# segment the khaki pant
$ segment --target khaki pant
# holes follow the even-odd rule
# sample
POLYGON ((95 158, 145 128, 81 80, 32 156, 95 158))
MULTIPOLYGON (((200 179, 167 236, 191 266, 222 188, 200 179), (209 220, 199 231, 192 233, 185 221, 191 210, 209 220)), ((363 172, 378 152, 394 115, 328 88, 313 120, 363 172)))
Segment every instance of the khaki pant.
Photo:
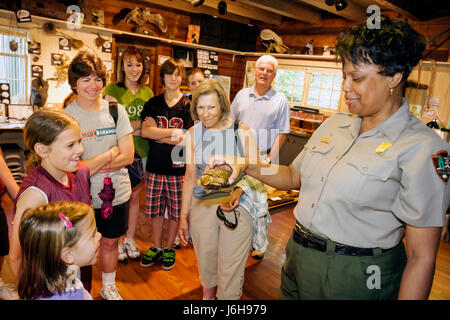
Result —
MULTIPOLYGON (((228 202, 228 197, 201 200, 194 197, 191 204, 190 221, 190 230, 199 270, 200 280, 204 288, 209 288, 217 286, 217 298, 221 300, 236 300, 241 298, 244 278, 245 266, 248 255, 251 248, 253 228, 252 219, 250 215, 244 208, 240 206, 236 209, 240 214, 238 218, 238 226, 234 229, 230 229, 224 225, 224 222, 217 217, 216 212, 217 208, 221 203, 228 202)), ((229 221, 234 222, 234 214, 231 212, 224 212, 229 221)))

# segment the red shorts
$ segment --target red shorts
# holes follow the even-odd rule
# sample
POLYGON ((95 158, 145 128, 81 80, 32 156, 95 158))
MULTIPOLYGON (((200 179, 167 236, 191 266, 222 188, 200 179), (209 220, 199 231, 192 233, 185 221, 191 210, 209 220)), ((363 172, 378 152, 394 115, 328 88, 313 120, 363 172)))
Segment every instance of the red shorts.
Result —
POLYGON ((167 206, 168 217, 173 220, 179 221, 181 207, 182 193, 182 188, 184 176, 161 175, 153 173, 145 172, 145 187, 146 191, 145 214, 150 217, 163 216, 167 206))

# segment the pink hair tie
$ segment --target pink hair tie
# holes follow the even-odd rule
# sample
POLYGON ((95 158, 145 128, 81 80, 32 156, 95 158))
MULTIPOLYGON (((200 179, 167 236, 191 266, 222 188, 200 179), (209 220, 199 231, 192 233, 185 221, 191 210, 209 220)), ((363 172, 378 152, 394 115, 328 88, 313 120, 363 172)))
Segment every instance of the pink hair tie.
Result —
POLYGON ((63 213, 59 212, 61 213, 58 213, 59 218, 62 220, 67 229, 70 229, 72 227, 72 223, 67 216, 66 217, 63 213))

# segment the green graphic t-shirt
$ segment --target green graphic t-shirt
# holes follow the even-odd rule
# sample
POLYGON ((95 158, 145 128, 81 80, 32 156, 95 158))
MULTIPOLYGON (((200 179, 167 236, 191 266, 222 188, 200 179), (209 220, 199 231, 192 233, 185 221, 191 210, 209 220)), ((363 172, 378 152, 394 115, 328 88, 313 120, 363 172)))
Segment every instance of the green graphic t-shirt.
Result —
MULTIPOLYGON (((105 87, 104 92, 104 96, 108 95, 113 97, 117 99, 118 103, 124 105, 128 115, 130 121, 141 121, 141 112, 145 103, 154 96, 153 91, 148 87, 143 87, 139 89, 135 96, 126 87, 115 84, 117 83, 112 83, 105 87)), ((133 136, 134 144, 136 150, 143 158, 147 157, 149 149, 148 143, 145 138, 138 136, 133 136)))

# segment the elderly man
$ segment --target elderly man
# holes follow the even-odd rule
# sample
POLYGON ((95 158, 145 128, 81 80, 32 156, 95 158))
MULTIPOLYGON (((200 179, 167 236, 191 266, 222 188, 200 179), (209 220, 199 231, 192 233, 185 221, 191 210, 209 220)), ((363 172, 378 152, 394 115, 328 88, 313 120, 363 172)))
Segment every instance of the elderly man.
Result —
MULTIPOLYGON (((231 116, 235 119, 239 119, 248 125, 253 131, 258 144, 260 154, 270 163, 271 161, 278 163, 279 155, 279 151, 284 143, 286 136, 290 131, 290 108, 287 100, 283 93, 275 91, 272 87, 272 83, 275 78, 278 65, 277 59, 269 55, 263 55, 256 61, 255 76, 255 85, 251 87, 242 89, 238 92, 231 105, 231 116)), ((251 255, 257 259, 263 258, 264 253, 267 248, 268 243, 266 235, 267 231, 267 223, 270 222, 270 216, 267 212, 260 220, 265 224, 263 240, 259 243, 253 242, 254 250, 251 255)))

